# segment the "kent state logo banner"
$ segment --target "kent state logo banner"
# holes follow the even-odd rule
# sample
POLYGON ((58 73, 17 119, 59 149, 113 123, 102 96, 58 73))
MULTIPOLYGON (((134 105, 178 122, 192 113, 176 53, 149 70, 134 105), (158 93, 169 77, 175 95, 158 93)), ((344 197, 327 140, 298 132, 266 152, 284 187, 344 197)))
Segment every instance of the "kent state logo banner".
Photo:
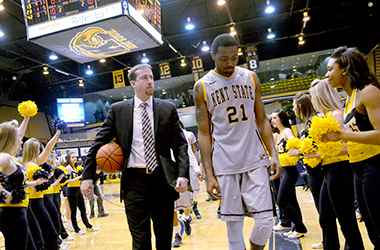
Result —
POLYGON ((115 30, 111 28, 110 30, 106 30, 102 28, 98 27, 89 27, 82 31, 83 32, 78 32, 71 40, 69 46, 70 50, 79 55, 96 58, 104 58, 108 57, 115 56, 127 53, 134 49, 138 48, 136 45, 130 42, 115 30))

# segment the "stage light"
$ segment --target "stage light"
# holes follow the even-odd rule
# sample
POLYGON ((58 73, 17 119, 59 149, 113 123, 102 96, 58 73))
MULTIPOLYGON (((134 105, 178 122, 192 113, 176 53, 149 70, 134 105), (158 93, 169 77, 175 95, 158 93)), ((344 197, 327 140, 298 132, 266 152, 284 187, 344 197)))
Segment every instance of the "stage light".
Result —
POLYGON ((87 74, 88 75, 92 75, 93 74, 93 70, 92 70, 90 65, 87 65, 86 75, 87 74))
POLYGON ((191 18, 189 17, 187 17, 187 23, 185 27, 185 29, 190 30, 194 29, 195 27, 191 22, 191 18))
POLYGON ((48 68, 49 67, 45 66, 43 68, 43 73, 44 75, 48 75, 49 73, 48 68))
POLYGON ((225 3, 225 1, 223 0, 218 0, 217 4, 220 6, 224 5, 225 3))
POLYGON ((275 34, 273 33, 271 28, 268 28, 268 33, 267 38, 269 39, 273 39, 275 36, 275 34))
POLYGON ((268 0, 266 1, 266 5, 267 5, 265 9, 265 13, 269 13, 268 14, 273 12, 275 10, 273 6, 270 5, 270 0, 268 0))
POLYGON ((142 63, 148 63, 149 61, 149 59, 147 58, 145 53, 143 53, 143 56, 141 60, 142 63))
POLYGON ((201 49, 202 51, 206 52, 210 50, 210 47, 206 45, 208 43, 205 41, 203 41, 203 45, 201 49))
POLYGON ((49 59, 54 60, 58 59, 58 56, 54 53, 52 53, 49 57, 49 59))
POLYGON ((183 67, 187 66, 186 65, 185 59, 181 59, 181 64, 179 64, 183 67))

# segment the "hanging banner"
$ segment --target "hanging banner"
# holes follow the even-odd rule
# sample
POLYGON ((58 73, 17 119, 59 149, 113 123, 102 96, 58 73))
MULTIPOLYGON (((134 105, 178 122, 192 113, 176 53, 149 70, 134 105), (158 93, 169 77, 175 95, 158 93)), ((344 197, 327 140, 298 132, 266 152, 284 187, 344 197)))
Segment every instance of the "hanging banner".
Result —
POLYGON ((202 59, 198 56, 194 56, 192 60, 192 67, 193 73, 197 73, 202 72, 204 71, 203 66, 203 64, 202 59))
POLYGON ((247 65, 249 70, 259 69, 260 68, 259 63, 258 55, 257 51, 257 47, 255 45, 251 44, 248 44, 245 50, 247 65))
POLYGON ((116 70, 118 71, 113 71, 112 74, 113 74, 113 78, 114 88, 118 88, 125 87, 124 75, 123 70, 116 70))
POLYGON ((163 62, 165 63, 161 63, 159 64, 160 74, 160 79, 166 79, 171 77, 170 67, 168 62, 163 62))

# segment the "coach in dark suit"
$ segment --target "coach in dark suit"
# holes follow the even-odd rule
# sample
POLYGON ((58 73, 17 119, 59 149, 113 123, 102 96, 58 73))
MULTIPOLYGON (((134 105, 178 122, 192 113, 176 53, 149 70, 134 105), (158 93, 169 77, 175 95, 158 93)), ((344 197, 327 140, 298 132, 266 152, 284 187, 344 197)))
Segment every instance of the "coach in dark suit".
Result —
POLYGON ((139 64, 132 68, 128 76, 130 82, 135 91, 135 97, 129 100, 116 103, 112 105, 107 116, 90 149, 86 159, 81 189, 84 195, 93 195, 93 182, 96 170, 96 154, 99 148, 116 137, 116 141, 122 147, 125 159, 121 182, 121 198, 124 202, 129 227, 133 240, 133 250, 152 250, 151 241, 150 219, 153 223, 153 227, 156 238, 156 249, 161 250, 171 249, 173 221, 174 202, 179 196, 178 192, 183 192, 187 190, 189 161, 187 153, 187 142, 179 126, 179 118, 175 107, 172 103, 162 100, 153 98, 154 85, 153 74, 150 66, 146 64, 139 64), (166 171, 178 173, 178 177, 173 186, 169 185, 162 164, 165 164, 166 171), (166 164, 160 157, 171 158, 170 148, 176 160, 176 165, 166 164), (146 151, 149 131, 149 126, 151 133, 151 152, 146 151))

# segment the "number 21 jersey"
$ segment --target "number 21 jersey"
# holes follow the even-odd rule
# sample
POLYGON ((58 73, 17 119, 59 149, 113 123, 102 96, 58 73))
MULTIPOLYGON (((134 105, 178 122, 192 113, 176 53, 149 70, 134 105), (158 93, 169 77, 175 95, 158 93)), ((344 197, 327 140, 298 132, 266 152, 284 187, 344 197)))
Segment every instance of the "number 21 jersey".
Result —
POLYGON ((212 161, 215 175, 236 174, 246 172, 269 164, 267 156, 256 126, 254 107, 255 101, 255 84, 253 75, 250 71, 240 67, 235 67, 234 73, 229 77, 222 76, 212 70, 208 73, 200 80, 202 84, 207 108, 211 116, 213 145, 212 148, 212 161))

